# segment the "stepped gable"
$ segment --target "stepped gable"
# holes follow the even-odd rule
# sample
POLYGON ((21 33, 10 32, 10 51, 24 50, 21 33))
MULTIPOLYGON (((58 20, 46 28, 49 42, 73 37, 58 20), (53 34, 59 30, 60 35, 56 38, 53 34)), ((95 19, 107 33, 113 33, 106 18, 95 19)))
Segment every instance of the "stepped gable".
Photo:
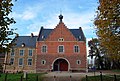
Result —
POLYGON ((63 38, 65 42, 66 41, 86 41, 86 40, 81 27, 78 28, 80 29, 68 29, 67 26, 66 27, 62 20, 63 16, 61 14, 59 17, 60 21, 58 25, 53 29, 45 29, 42 27, 41 27, 38 37, 37 41, 58 41, 59 38, 63 38))

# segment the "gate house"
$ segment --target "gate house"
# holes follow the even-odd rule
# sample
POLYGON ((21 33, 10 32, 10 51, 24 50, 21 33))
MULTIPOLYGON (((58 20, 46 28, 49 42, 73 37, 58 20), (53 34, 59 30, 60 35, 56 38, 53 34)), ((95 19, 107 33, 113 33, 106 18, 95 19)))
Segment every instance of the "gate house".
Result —
POLYGON ((37 56, 36 61, 36 72, 47 71, 79 71, 86 71, 86 39, 82 30, 80 26, 79 29, 68 29, 67 27, 62 20, 63 18, 63 16, 61 14, 59 17, 60 21, 54 29, 46 29, 42 27, 41 28, 37 39, 36 48, 36 52, 37 56))

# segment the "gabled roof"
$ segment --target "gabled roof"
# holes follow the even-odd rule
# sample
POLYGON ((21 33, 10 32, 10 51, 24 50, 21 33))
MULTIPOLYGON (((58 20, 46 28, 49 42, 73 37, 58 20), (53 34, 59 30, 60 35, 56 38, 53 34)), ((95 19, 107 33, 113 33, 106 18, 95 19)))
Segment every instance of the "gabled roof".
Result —
MULTIPOLYGON (((73 35, 78 41, 86 41, 86 39, 83 32, 81 27, 78 29, 69 29, 70 31, 73 35)), ((37 41, 42 41, 48 37, 49 35, 54 29, 45 29, 42 27, 41 27, 38 37, 37 41)))
POLYGON ((26 45, 25 46, 25 47, 29 47, 34 48, 36 47, 36 42, 37 36, 31 36, 33 37, 29 36, 19 36, 14 40, 16 41, 14 41, 16 45, 14 46, 17 47, 21 47, 22 44, 26 45))

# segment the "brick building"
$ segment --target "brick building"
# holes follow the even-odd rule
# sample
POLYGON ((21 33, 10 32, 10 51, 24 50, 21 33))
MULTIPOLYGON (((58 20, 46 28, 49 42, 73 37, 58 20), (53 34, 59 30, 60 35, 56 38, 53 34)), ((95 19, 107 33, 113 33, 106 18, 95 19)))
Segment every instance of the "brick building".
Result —
MULTIPOLYGON (((14 48, 14 55, 8 55, 9 59, 7 59, 12 65, 6 67, 6 71, 20 71, 37 72, 55 71, 86 71, 87 60, 86 51, 86 39, 83 32, 81 27, 80 27, 77 29, 68 29, 67 27, 62 20, 64 16, 60 15, 59 17, 60 21, 57 26, 53 29, 46 29, 42 27, 41 28, 38 36, 27 36, 29 37, 23 36, 18 36, 16 44, 17 44, 14 48), (30 53, 32 53, 32 56, 29 56, 30 53), (10 60, 13 59, 14 57, 14 60, 10 60), (32 50, 32 52, 29 51, 32 50)), ((10 54, 12 54, 11 52, 10 54)))

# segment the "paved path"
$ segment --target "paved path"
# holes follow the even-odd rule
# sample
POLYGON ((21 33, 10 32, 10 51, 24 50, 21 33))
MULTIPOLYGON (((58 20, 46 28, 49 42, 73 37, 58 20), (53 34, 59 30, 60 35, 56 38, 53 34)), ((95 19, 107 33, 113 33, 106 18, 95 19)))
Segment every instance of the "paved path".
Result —
MULTIPOLYGON (((65 72, 51 72, 47 74, 46 74, 44 78, 44 81, 81 81, 81 78, 85 77, 86 75, 89 76, 94 76, 94 72, 84 73, 79 73, 65 72)), ((117 74, 112 72, 107 72, 109 71, 105 72, 103 70, 103 73, 101 74, 106 75, 111 74, 112 75, 117 74)), ((100 72, 95 72, 95 75, 100 75, 100 72)), ((117 73, 118 74, 120 74, 120 73, 117 73)))

